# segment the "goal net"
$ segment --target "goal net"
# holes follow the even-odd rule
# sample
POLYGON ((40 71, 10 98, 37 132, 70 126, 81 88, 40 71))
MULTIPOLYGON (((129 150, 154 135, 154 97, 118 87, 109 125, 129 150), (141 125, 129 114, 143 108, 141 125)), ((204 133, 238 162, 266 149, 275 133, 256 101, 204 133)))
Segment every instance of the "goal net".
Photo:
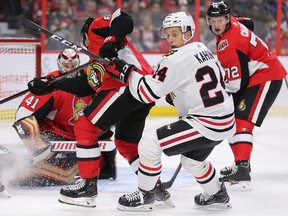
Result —
MULTIPOLYGON (((27 83, 35 77, 41 75, 41 46, 40 41, 35 39, 15 38, 0 38, 0 100, 2 100, 26 89, 27 89, 27 83)), ((21 101, 25 95, 14 99, 0 105, 0 123, 4 121, 14 121, 16 111, 21 101)))

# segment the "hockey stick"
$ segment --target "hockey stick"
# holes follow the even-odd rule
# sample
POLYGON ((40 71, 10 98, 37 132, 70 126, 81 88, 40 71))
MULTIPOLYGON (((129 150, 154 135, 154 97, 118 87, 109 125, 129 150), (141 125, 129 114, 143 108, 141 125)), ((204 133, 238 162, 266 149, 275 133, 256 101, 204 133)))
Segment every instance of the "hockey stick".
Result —
POLYGON ((180 162, 179 164, 170 180, 166 182, 164 182, 162 183, 166 189, 167 189, 171 188, 174 182, 180 171, 182 167, 182 165, 180 162))
POLYGON ((283 79, 285 79, 286 86, 288 89, 288 77, 287 76, 283 79))
POLYGON ((43 33, 53 39, 59 42, 60 42, 68 47, 77 51, 79 51, 87 55, 104 64, 108 65, 109 63, 109 61, 99 56, 98 56, 91 52, 57 35, 42 27, 23 16, 23 14, 20 0, 10 0, 12 10, 17 19, 28 26, 38 31, 43 33))
MULTIPOLYGON (((91 64, 92 64, 96 61, 90 61, 92 62, 88 62, 63 74, 62 74, 59 76, 50 81, 49 83, 52 83, 62 79, 70 75, 73 75, 80 70, 84 68, 85 68, 91 64)), ((29 93, 29 89, 25 89, 27 90, 24 90, 8 97, 1 100, 0 101, 0 105, 14 99, 19 97, 27 93, 28 91, 29 93)))

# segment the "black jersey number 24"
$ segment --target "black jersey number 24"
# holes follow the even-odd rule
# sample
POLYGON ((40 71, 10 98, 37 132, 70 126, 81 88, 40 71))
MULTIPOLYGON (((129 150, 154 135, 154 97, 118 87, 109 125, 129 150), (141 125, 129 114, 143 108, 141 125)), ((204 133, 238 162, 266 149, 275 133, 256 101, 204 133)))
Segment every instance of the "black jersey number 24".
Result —
MULTIPOLYGON (((203 81, 204 80, 204 76, 208 75, 210 77, 210 81, 203 83, 200 89, 200 93, 205 107, 210 107, 223 102, 224 101, 224 97, 222 92, 221 90, 217 91, 215 91, 219 82, 215 74, 214 69, 208 66, 205 66, 205 67, 198 69, 196 73, 196 81, 199 82, 203 81), (213 96, 210 95, 214 94, 213 95, 213 96)), ((223 79, 221 79, 220 82, 223 88, 224 84, 223 79)))

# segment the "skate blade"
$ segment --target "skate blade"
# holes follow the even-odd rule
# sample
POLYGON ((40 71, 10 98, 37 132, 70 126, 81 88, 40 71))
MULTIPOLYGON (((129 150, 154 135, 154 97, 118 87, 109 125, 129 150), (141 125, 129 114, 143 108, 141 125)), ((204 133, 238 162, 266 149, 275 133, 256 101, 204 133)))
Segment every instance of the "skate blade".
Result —
POLYGON ((232 207, 231 203, 227 202, 229 203, 215 203, 208 205, 197 205, 195 202, 195 206, 202 209, 215 210, 219 210, 228 209, 232 208, 232 207))
POLYGON ((250 181, 241 181, 237 182, 224 182, 227 189, 231 191, 251 191, 253 189, 252 185, 250 181))
POLYGON ((94 208, 96 207, 96 203, 95 198, 96 196, 92 198, 83 197, 79 198, 69 198, 65 196, 61 195, 60 196, 58 200, 61 203, 71 205, 79 206, 83 207, 94 208))
POLYGON ((119 204, 117 207, 118 210, 121 211, 136 212, 149 212, 153 211, 153 209, 152 205, 142 205, 137 207, 133 207, 125 206, 119 204))
POLYGON ((162 200, 161 202, 170 207, 173 207, 174 209, 175 206, 171 199, 171 198, 166 199, 168 200, 162 200))

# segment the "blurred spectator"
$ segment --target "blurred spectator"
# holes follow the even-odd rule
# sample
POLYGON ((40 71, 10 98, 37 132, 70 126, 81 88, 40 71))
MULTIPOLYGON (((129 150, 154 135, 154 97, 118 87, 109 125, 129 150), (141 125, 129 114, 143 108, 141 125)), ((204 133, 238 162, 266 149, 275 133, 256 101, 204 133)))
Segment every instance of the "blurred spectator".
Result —
MULTIPOLYGON (((67 0, 58 0, 58 2, 56 5, 56 11, 53 12, 48 18, 47 23, 47 27, 53 32, 61 37, 69 40, 74 41, 74 38, 70 36, 72 36, 71 32, 74 26, 74 22, 77 14, 73 14, 73 10, 70 8, 67 0)), ((46 48, 48 49, 57 50, 66 48, 66 46, 58 42, 48 38, 48 42, 46 48)))
POLYGON ((116 6, 114 2, 110 0, 97 0, 97 11, 96 11, 99 17, 105 16, 114 12, 116 8, 115 6, 116 6))
POLYGON ((155 1, 153 3, 147 7, 148 11, 150 11, 150 15, 152 22, 152 23, 156 30, 160 31, 160 27, 162 26, 162 23, 164 19, 167 15, 167 13, 166 11, 159 2, 155 1))
POLYGON ((207 28, 206 19, 202 17, 200 17, 199 20, 199 41, 203 43, 214 53, 216 52, 216 39, 212 32, 207 28))
POLYGON ((96 8, 97 5, 95 0, 85 0, 84 3, 84 10, 78 13, 77 17, 77 21, 84 21, 87 19, 85 18, 92 17, 97 17, 96 8))
MULTIPOLYGON (((288 0, 282 0, 282 21, 288 20, 288 0)), ((277 13, 278 1, 276 0, 274 0, 270 7, 270 10, 274 18, 275 17, 276 19, 277 13)))
POLYGON ((134 27, 133 31, 132 32, 129 36, 130 43, 131 42, 134 46, 135 48, 141 52, 144 51, 144 45, 141 40, 141 32, 139 27, 134 27))
POLYGON ((141 5, 139 0, 130 0, 127 5, 127 9, 126 9, 128 13, 132 16, 134 22, 134 26, 139 27, 141 24, 141 18, 143 15, 143 9, 142 11, 143 7, 141 5))
POLYGON ((156 30, 152 23, 151 17, 147 15, 142 18, 141 27, 140 26, 141 34, 141 40, 144 46, 144 51, 158 51, 159 44, 160 38, 160 32, 156 30))
POLYGON ((75 41, 78 44, 80 44, 81 41, 80 36, 80 32, 82 27, 85 22, 85 20, 89 17, 97 17, 96 8, 97 7, 96 2, 95 0, 85 0, 84 7, 84 11, 79 12, 77 16, 77 20, 75 22, 73 30, 73 33, 75 41))
MULTIPOLYGON (((42 15, 42 0, 36 0, 34 1, 33 10, 33 21, 39 25, 41 25, 42 15)), ((55 7, 54 0, 46 0, 46 16, 48 17, 55 9, 55 7)))
POLYGON ((254 24, 254 32, 261 38, 265 38, 265 37, 267 34, 267 32, 265 24, 267 20, 267 16, 270 14, 266 11, 262 10, 257 3, 253 3, 255 4, 250 5, 250 18, 253 20, 254 24))

